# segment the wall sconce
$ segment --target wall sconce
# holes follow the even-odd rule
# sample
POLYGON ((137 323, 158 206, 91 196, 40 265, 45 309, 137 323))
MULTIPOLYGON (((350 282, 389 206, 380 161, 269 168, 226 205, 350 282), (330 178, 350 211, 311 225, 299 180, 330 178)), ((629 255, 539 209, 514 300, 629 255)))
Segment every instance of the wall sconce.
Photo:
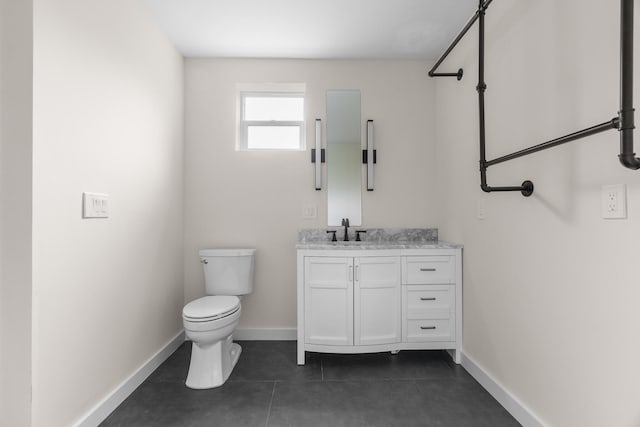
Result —
POLYGON ((311 151, 311 162, 315 164, 315 189, 319 191, 322 185, 322 165, 325 161, 325 149, 322 148, 322 124, 321 119, 315 119, 315 147, 311 151))
POLYGON ((367 146, 365 150, 363 150, 363 164, 367 164, 367 191, 374 191, 374 165, 376 162, 376 151, 374 148, 374 133, 373 120, 367 120, 367 146))

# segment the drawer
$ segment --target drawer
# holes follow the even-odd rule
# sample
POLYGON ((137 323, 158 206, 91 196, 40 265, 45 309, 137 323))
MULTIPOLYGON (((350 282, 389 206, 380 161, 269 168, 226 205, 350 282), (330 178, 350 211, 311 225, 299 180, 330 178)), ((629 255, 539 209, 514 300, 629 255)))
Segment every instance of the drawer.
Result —
POLYGON ((455 283, 455 264, 453 256, 408 256, 403 258, 403 284, 434 284, 455 283))
POLYGON ((454 339, 453 328, 452 321, 445 319, 439 320, 408 320, 405 325, 407 326, 403 332, 403 341, 410 342, 446 341, 453 341, 454 339))
POLYGON ((418 285, 416 286, 403 286, 404 296, 405 319, 448 319, 453 317, 455 304, 455 285, 418 285))

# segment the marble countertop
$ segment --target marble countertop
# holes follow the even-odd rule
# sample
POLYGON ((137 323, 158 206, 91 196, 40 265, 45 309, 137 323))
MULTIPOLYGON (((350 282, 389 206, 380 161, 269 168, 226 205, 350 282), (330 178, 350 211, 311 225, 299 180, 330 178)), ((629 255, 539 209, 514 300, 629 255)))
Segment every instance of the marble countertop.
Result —
POLYGON ((296 243, 296 249, 310 249, 357 250, 373 250, 396 249, 453 249, 462 248, 463 245, 446 241, 438 240, 436 241, 431 241, 407 243, 389 242, 384 243, 366 242, 339 242, 318 242, 296 243))
POLYGON ((343 229, 334 227, 325 229, 304 229, 299 231, 298 240, 295 248, 300 249, 325 250, 374 250, 397 249, 455 249, 462 248, 461 244, 438 240, 438 230, 433 228, 379 228, 363 229, 367 232, 361 234, 362 241, 355 241, 355 229, 349 230, 349 241, 343 241, 343 229), (327 233, 328 230, 336 230, 337 242, 331 242, 331 233, 327 233))

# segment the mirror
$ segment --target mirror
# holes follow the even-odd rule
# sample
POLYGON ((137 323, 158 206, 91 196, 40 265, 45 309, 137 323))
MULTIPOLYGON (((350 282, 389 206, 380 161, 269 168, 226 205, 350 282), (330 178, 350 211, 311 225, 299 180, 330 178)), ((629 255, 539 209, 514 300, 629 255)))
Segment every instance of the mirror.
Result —
POLYGON ((362 165, 361 130, 361 103, 360 90, 336 90, 327 92, 326 99, 327 116, 326 123, 326 149, 328 208, 328 226, 340 226, 343 218, 349 218, 350 225, 357 226, 362 225, 361 204, 361 173, 362 165))

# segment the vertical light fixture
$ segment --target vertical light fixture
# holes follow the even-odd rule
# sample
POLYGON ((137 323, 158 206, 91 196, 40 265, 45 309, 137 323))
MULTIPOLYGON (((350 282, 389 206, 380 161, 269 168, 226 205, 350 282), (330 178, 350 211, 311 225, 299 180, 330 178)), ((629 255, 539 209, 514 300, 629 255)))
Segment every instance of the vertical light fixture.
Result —
POLYGON ((367 191, 374 191, 374 165, 376 162, 376 151, 374 148, 374 131, 373 120, 367 120, 367 145, 365 158, 365 162, 367 166, 367 191))
POLYGON ((315 165, 315 188, 318 192, 322 187, 322 164, 324 161, 324 149, 322 149, 322 124, 321 119, 315 119, 315 147, 312 151, 312 161, 315 165))

